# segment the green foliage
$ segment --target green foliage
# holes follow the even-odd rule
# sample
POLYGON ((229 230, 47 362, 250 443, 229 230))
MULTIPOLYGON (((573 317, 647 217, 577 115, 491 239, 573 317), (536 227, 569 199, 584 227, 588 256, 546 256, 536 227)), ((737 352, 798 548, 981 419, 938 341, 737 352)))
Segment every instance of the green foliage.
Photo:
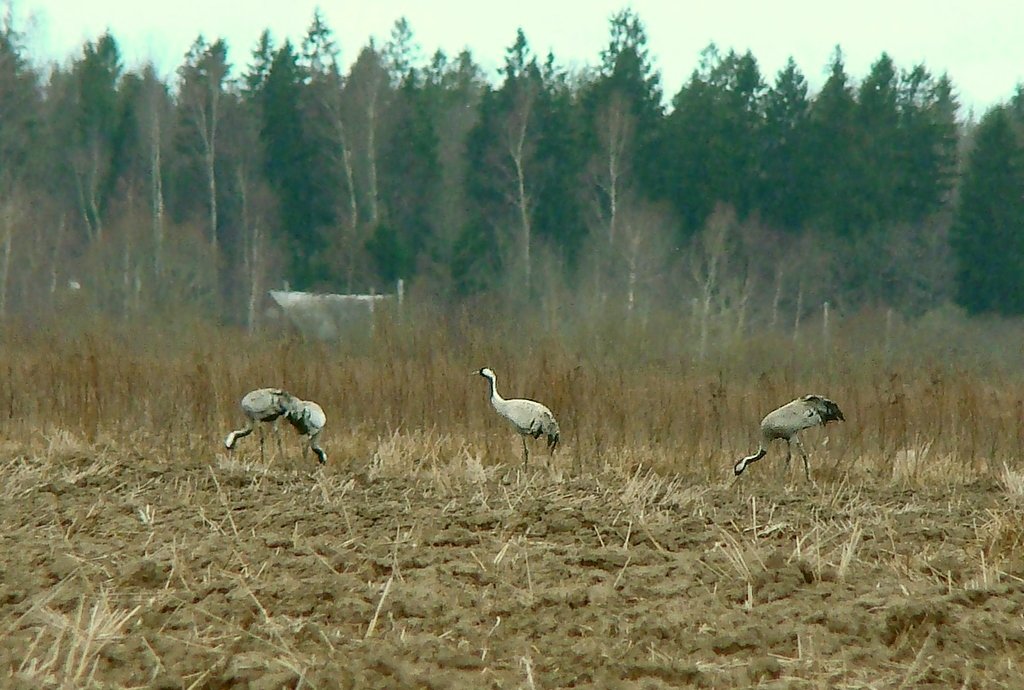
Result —
POLYGON ((429 111, 429 95, 413 71, 404 80, 392 106, 394 119, 392 133, 381 147, 381 196, 386 210, 387 222, 377 227, 369 242, 368 248, 375 261, 378 275, 389 282, 413 275, 418 257, 427 247, 434 232, 433 220, 437 215, 436 201, 440 192, 441 179, 438 158, 438 140, 429 111))
POLYGON ((813 157, 810 179, 811 201, 809 221, 814 230, 831 232, 841 236, 850 236, 855 225, 854 202, 849 190, 857 178, 856 102, 841 50, 837 47, 830 62, 829 76, 820 92, 814 100, 811 108, 808 138, 813 157))
POLYGON ((755 59, 750 53, 740 55, 731 51, 723 57, 713 44, 703 52, 700 68, 693 73, 689 82, 673 99, 674 111, 668 118, 668 141, 666 146, 671 156, 668 193, 682 220, 683 238, 688 237, 702 226, 716 204, 722 202, 732 205, 744 218, 754 210, 761 177, 760 135, 763 128, 762 101, 766 88, 755 59))
POLYGON ((197 39, 170 81, 148 68, 125 70, 116 39, 108 32, 88 42, 66 66, 54 66, 45 85, 8 18, 0 26, 0 203, 23 189, 44 201, 16 225, 37 228, 43 242, 17 244, 17 289, 54 292, 64 275, 93 269, 84 256, 105 256, 102 271, 115 271, 125 302, 159 290, 144 269, 150 247, 165 241, 184 257, 202 254, 182 247, 214 230, 221 245, 203 269, 186 269, 189 294, 204 294, 210 276, 224 274, 225 307, 246 302, 252 318, 265 287, 286 281, 298 289, 359 290, 401 277, 425 294, 458 295, 517 290, 526 300, 565 288, 594 285, 602 295, 638 285, 684 309, 699 278, 691 242, 718 207, 735 211, 737 259, 729 268, 750 274, 733 306, 742 324, 750 296, 774 293, 773 314, 827 298, 842 306, 889 303, 919 312, 950 295, 955 259, 958 302, 973 312, 1018 313, 1021 140, 1024 90, 978 125, 960 122, 955 84, 921 64, 904 69, 883 52, 862 77, 849 74, 839 47, 828 60, 825 83, 815 94, 793 59, 767 79, 753 53, 708 47, 666 108, 661 80, 640 15, 628 8, 609 17, 607 41, 591 66, 576 71, 534 52, 523 30, 517 31, 492 84, 471 54, 423 56, 407 20, 399 19, 381 48, 370 42, 344 61, 333 31, 317 9, 300 43, 277 44, 265 30, 234 74, 227 44, 197 39), (789 270, 796 255, 814 260, 819 281, 789 270), (965 167, 960 149, 973 150, 965 167))
POLYGON ((320 279, 315 264, 320 238, 316 231, 323 223, 325 212, 317 203, 311 183, 309 165, 311 153, 305 133, 301 107, 301 98, 304 75, 298 64, 298 58, 290 42, 286 41, 284 45, 276 51, 259 97, 262 116, 260 138, 265 151, 264 170, 267 179, 277 191, 280 207, 280 235, 289 249, 290 274, 297 285, 308 286, 320 279))
POLYGON ((41 101, 37 75, 26 58, 22 37, 5 17, 0 25, 0 104, 0 167, 0 196, 5 192, 7 186, 24 175, 32 162, 32 143, 38 137, 41 115, 41 101))
POLYGON ((986 114, 977 129, 973 149, 968 158, 952 233, 952 245, 957 265, 956 301, 971 313, 1024 314, 1024 228, 1024 144, 1019 133, 1015 131, 1010 108, 998 107, 986 114))
POLYGON ((764 108, 762 182, 759 188, 758 205, 766 222, 773 227, 790 232, 800 231, 805 226, 811 201, 811 188, 812 152, 808 140, 811 104, 806 80, 791 57, 765 96, 764 108))

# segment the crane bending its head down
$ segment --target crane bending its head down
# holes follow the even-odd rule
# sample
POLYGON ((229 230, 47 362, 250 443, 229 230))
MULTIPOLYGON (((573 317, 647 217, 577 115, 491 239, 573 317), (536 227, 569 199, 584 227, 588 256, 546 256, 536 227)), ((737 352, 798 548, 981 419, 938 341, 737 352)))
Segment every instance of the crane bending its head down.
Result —
POLYGON ((494 409, 511 423, 522 438, 524 454, 524 467, 528 464, 529 453, 526 441, 527 435, 537 439, 543 434, 546 438, 548 449, 552 454, 558 445, 560 433, 558 424, 550 409, 537 401, 526 399, 503 399, 496 389, 496 374, 489 368, 485 367, 473 372, 489 380, 490 386, 490 400, 494 409))
POLYGON ((308 437, 308 447, 317 457, 320 464, 326 464, 327 456, 324 450, 318 445, 318 437, 326 422, 326 417, 320 405, 312 401, 298 400, 285 414, 286 419, 299 433, 308 437))
POLYGON ((787 440, 787 450, 786 467, 788 468, 792 453, 792 445, 795 441, 803 459, 806 479, 810 479, 808 456, 797 434, 807 428, 826 425, 829 421, 845 421, 843 413, 835 402, 822 396, 812 394, 801 397, 767 414, 761 421, 761 442, 757 452, 738 461, 734 467, 734 473, 738 476, 751 464, 764 457, 767 452, 767 447, 773 440, 782 439, 787 440))
MULTIPOLYGON (((242 399, 240 405, 246 420, 246 427, 229 432, 224 442, 226 448, 232 451, 238 439, 251 435, 257 424, 270 423, 278 439, 279 453, 283 456, 283 449, 277 427, 277 419, 282 416, 303 435, 309 436, 309 448, 313 450, 321 464, 326 463, 326 454, 318 445, 317 438, 326 421, 325 415, 319 405, 313 402, 301 400, 281 388, 261 388, 249 392, 242 399)), ((264 434, 262 424, 260 428, 260 442, 261 462, 264 458, 264 434)))

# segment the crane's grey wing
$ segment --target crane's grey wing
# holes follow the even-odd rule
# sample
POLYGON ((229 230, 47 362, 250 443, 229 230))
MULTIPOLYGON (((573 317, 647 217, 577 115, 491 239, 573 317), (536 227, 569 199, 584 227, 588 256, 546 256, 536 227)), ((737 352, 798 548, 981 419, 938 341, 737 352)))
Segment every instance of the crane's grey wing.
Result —
POLYGON ((291 396, 285 391, 278 388, 261 388, 249 392, 242 398, 241 406, 246 415, 256 419, 268 421, 276 418, 286 411, 284 402, 291 396))
POLYGON ((544 406, 536 401, 524 399, 510 399, 495 403, 496 410, 512 423, 520 434, 536 436, 542 433, 539 429, 546 417, 551 417, 550 411, 544 406))

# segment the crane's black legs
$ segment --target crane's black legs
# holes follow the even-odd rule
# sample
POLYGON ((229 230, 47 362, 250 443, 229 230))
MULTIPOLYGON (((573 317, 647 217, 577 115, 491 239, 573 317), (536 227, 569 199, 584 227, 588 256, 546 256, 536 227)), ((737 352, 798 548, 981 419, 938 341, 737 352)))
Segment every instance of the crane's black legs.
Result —
POLYGON ((529 455, 528 448, 525 435, 520 438, 522 439, 524 454, 524 469, 528 467, 528 459, 529 455))

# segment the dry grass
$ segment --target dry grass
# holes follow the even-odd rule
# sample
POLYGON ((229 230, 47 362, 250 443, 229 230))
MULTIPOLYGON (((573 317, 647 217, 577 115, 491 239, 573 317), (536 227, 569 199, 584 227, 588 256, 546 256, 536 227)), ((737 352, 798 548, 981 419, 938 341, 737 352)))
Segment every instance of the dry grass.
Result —
POLYGON ((283 338, 261 340, 196 326, 187 341, 141 331, 5 335, 0 410, 7 420, 0 464, 4 584, 0 652, 7 680, 25 687, 233 687, 260 680, 264 687, 416 686, 435 678, 449 687, 606 687, 627 678, 643 687, 790 685, 797 687, 1018 687, 1022 677, 1020 621, 1024 519, 1020 380, 1014 354, 940 356, 927 348, 882 356, 851 335, 848 350, 768 335, 694 363, 683 333, 663 325, 596 342, 606 330, 532 338, 530 324, 495 332, 454 322, 386 324, 366 346, 335 347, 283 338), (319 469, 286 431, 284 458, 271 442, 262 464, 253 437, 227 455, 221 439, 240 422, 237 403, 244 391, 275 384, 321 403, 329 418, 323 439, 331 463, 319 469), (809 391, 837 399, 849 421, 805 434, 815 483, 806 484, 798 467, 781 479, 781 446, 737 481, 731 464, 756 444, 756 424, 765 411, 809 391), (554 458, 538 448, 522 469, 519 440, 486 403, 486 384, 468 373, 484 364, 495 368, 504 394, 539 398, 558 414, 564 437, 554 458))
MULTIPOLYGON (((8 421, 8 438, 46 440, 47 452, 71 456, 84 444, 158 445, 191 453, 209 452, 212 441, 239 424, 238 399, 250 388, 276 384, 321 403, 330 418, 325 436, 333 463, 385 472, 389 466, 478 459, 482 466, 510 462, 518 442, 487 405, 485 381, 468 373, 483 364, 495 368, 505 396, 537 397, 558 415, 564 435, 554 466, 571 473, 611 465, 654 470, 714 482, 728 480, 732 461, 755 447, 757 422, 765 412, 807 391, 827 394, 841 404, 849 421, 804 434, 816 478, 890 478, 906 485, 972 481, 999 471, 1017 472, 1023 442, 1021 375, 1010 373, 1019 355, 981 357, 969 351, 955 359, 911 352, 880 355, 859 341, 872 324, 850 323, 850 334, 837 333, 832 342, 855 341, 847 350, 835 344, 825 353, 812 340, 794 345, 788 338, 766 334, 715 353, 714 361, 693 362, 683 331, 623 326, 617 340, 598 330, 561 337, 534 335, 525 323, 512 335, 454 320, 446 323, 386 323, 366 346, 339 347, 282 337, 263 340, 193 325, 190 339, 168 339, 162 333, 97 330, 73 336, 40 331, 7 337, 1 361, 7 374, 0 383, 0 411, 8 421), (593 347, 598 332, 607 337, 593 347)), ((751 472, 766 476, 781 446, 751 472)))

